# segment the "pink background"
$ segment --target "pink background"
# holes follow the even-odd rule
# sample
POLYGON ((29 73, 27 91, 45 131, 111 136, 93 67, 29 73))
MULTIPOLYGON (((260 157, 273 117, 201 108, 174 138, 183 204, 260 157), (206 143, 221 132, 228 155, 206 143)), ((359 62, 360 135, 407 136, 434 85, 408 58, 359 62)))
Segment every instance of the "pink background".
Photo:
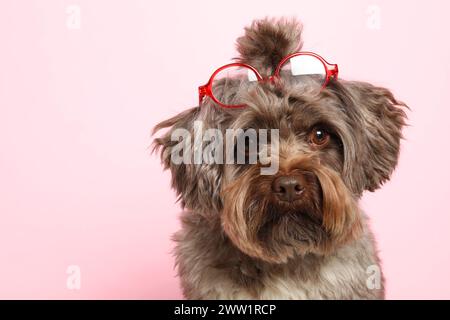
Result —
POLYGON ((197 85, 205 83, 214 68, 228 62, 235 56, 234 41, 254 18, 285 15, 300 17, 305 25, 305 49, 313 50, 339 65, 341 78, 365 80, 388 87, 411 107, 399 166, 391 181, 375 193, 365 195, 362 202, 370 217, 378 240, 387 280, 387 298, 450 298, 450 187, 448 127, 450 91, 450 46, 446 38, 450 27, 448 1, 304 1, 294 0, 198 2, 178 1, 80 1, 46 0, 25 1, 1 0, 0 9, 0 298, 147 298, 182 298, 174 271, 170 237, 178 228, 179 207, 169 186, 169 174, 162 172, 158 157, 149 155, 150 129, 159 121, 197 103, 197 85), (71 290, 66 287, 68 265, 78 265, 81 269, 81 290, 71 290), (72 3, 81 8, 81 29, 68 28, 66 8, 72 3), (370 5, 377 5, 380 10, 379 29, 373 27, 370 5))

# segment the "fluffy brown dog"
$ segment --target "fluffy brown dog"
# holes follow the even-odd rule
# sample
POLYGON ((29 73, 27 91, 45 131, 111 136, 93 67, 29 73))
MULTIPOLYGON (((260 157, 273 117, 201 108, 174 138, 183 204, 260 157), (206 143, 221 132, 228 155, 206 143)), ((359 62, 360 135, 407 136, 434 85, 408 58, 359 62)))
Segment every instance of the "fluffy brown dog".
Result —
MULTIPOLYGON (((374 240, 358 201, 365 190, 374 191, 388 180, 397 163, 402 129, 405 123, 404 104, 396 100, 389 90, 365 83, 332 79, 325 88, 285 83, 278 85, 268 82, 239 93, 246 104, 245 108, 227 109, 219 106, 210 99, 206 99, 202 105, 185 111, 157 125, 153 131, 168 128, 167 132, 155 140, 155 149, 160 151, 164 166, 171 170, 173 187, 177 193, 185 210, 182 216, 182 228, 174 237, 177 244, 175 252, 178 269, 185 297, 196 299, 384 299, 384 287, 374 240), (183 128, 193 132, 194 121, 201 121, 206 128, 219 128, 222 132, 227 128, 275 128, 279 130, 279 171, 274 175, 260 175, 261 164, 174 164, 171 160, 172 149, 176 143, 171 136, 175 129, 183 128)), ((254 22, 237 41, 240 61, 254 66, 264 76, 269 76, 283 57, 301 49, 301 26, 297 21, 263 19, 254 22)), ((225 88, 223 95, 231 90, 225 88)))

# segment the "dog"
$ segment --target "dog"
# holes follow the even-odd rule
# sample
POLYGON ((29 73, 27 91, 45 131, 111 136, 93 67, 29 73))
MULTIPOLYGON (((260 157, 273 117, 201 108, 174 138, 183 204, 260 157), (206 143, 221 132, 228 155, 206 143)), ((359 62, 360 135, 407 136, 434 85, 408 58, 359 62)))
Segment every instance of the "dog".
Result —
MULTIPOLYGON (((237 41, 237 67, 246 66, 249 72, 257 70, 258 84, 243 89, 234 87, 232 81, 218 81, 218 88, 211 98, 205 97, 205 87, 200 88, 200 104, 156 125, 153 134, 163 129, 167 130, 154 140, 154 150, 160 154, 164 167, 172 172, 172 184, 184 209, 181 217, 182 227, 174 236, 176 264, 184 296, 189 299, 385 299, 384 281, 374 237, 369 227, 367 216, 357 204, 364 191, 374 191, 389 179, 398 162, 402 129, 406 123, 406 104, 396 99, 388 89, 362 82, 337 79, 337 65, 328 65, 335 74, 330 75, 325 86, 283 80, 279 66, 283 58, 302 51, 302 24, 294 19, 265 19, 253 21, 237 41), (201 122, 205 129, 216 129, 223 133, 229 128, 278 129, 277 170, 273 175, 261 174, 262 163, 173 163, 172 159, 177 142, 172 138, 177 128, 193 134, 195 122, 201 122), (245 104, 229 108, 225 104, 237 99, 245 104), (271 76, 278 70, 277 80, 271 76)), ((224 148, 227 143, 217 145, 224 148)))

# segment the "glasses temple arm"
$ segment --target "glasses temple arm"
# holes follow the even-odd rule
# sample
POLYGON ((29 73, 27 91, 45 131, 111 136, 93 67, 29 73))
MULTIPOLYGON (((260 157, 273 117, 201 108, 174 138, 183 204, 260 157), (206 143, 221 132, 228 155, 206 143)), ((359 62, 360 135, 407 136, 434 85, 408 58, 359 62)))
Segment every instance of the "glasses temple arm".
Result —
POLYGON ((199 86, 198 90, 199 94, 199 106, 201 106, 203 99, 207 93, 207 85, 201 85, 203 86, 199 86))
POLYGON ((331 66, 330 64, 330 68, 331 76, 335 79, 339 78, 338 77, 338 71, 339 73, 338 65, 336 64, 332 64, 331 66))

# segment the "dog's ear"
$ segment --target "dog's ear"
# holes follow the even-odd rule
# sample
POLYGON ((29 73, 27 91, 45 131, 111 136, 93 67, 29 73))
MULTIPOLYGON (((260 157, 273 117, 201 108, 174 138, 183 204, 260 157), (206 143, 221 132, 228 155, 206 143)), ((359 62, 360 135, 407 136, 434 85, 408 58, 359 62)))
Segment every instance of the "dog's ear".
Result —
MULTIPOLYGON (((163 135, 154 139, 153 144, 153 152, 160 153, 162 163, 165 169, 170 169, 172 177, 172 186, 175 190, 177 194, 182 206, 199 213, 208 214, 219 211, 221 207, 220 189, 222 173, 221 165, 204 163, 196 164, 192 160, 188 163, 172 161, 172 152, 174 147, 181 142, 173 138, 172 135, 176 129, 180 129, 189 134, 186 138, 191 139, 189 143, 189 148, 194 145, 194 121, 211 121, 212 111, 201 112, 203 108, 195 107, 182 112, 156 125, 153 130, 153 134, 163 129, 168 129, 163 135)), ((204 105, 205 109, 210 105, 204 105)))
MULTIPOLYGON (((353 158, 347 174, 354 175, 351 179, 357 185, 358 193, 364 190, 374 191, 389 179, 398 162, 400 147, 400 141, 402 137, 402 129, 406 123, 406 104, 396 99, 390 90, 363 82, 349 81, 339 81, 341 98, 343 98, 346 110, 352 120, 350 124, 354 140, 352 148, 353 158)), ((349 155, 349 149, 344 154, 349 155)))
POLYGON ((189 131, 192 131, 194 121, 198 116, 199 110, 198 106, 184 111, 174 116, 159 123, 154 127, 152 131, 152 135, 154 135, 161 130, 168 128, 169 130, 164 134, 160 137, 154 139, 153 144, 153 152, 159 152, 164 169, 169 169, 171 164, 171 155, 172 147, 178 143, 176 141, 172 141, 171 137, 174 130, 179 129, 185 129, 189 131))
POLYGON ((268 75, 272 73, 280 61, 286 56, 300 50, 302 45, 301 38, 302 27, 301 23, 293 18, 289 19, 283 18, 278 20, 266 18, 254 21, 250 26, 245 28, 245 35, 237 39, 237 47, 240 57, 236 58, 239 62, 250 64, 256 68, 262 73, 268 75))

